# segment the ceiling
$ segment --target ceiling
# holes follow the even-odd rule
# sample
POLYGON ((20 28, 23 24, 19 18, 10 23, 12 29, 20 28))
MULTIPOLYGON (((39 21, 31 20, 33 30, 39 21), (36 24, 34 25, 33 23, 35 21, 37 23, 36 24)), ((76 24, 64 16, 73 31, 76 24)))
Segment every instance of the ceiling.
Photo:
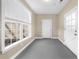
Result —
POLYGON ((31 7, 34 12, 38 14, 55 14, 59 13, 68 2, 70 0, 63 0, 61 3, 60 0, 26 0, 27 4, 31 7))

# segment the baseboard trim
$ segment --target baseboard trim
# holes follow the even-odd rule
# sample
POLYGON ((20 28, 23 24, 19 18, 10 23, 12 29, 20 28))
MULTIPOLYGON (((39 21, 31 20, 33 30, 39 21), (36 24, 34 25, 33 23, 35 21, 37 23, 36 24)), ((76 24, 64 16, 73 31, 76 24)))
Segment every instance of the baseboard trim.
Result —
POLYGON ((58 38, 58 39, 61 43, 65 45, 64 41, 62 39, 58 38))
POLYGON ((70 48, 66 45, 64 41, 59 38, 58 38, 61 43, 67 48, 75 55, 78 57, 70 48))
POLYGON ((9 59, 14 59, 25 49, 36 39, 34 39, 31 41, 19 51, 14 55, 9 59))
MULTIPOLYGON (((42 39, 47 37, 35 37, 35 39, 42 39)), ((58 37, 50 37, 50 39, 58 39, 58 37)))

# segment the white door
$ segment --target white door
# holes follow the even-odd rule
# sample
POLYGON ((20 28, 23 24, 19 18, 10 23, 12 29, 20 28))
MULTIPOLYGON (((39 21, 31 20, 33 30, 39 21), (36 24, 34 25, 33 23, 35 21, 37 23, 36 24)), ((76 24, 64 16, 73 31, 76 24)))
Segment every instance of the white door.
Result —
POLYGON ((78 30, 78 25, 77 20, 78 22, 78 16, 77 11, 78 13, 77 7, 75 8, 71 11, 65 15, 64 28, 65 29, 64 32, 64 40, 66 45, 77 55, 78 49, 78 45, 77 47, 78 43, 78 32, 77 28, 78 30))
POLYGON ((52 20, 48 19, 44 20, 42 20, 42 37, 45 38, 51 38, 52 36, 52 20))

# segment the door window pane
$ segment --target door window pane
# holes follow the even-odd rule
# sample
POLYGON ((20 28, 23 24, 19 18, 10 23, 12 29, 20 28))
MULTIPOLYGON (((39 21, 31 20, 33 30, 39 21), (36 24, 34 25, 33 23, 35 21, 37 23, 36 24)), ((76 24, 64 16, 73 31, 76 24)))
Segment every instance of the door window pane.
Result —
POLYGON ((76 11, 74 11, 66 15, 65 20, 65 27, 69 29, 75 30, 76 18, 76 11))

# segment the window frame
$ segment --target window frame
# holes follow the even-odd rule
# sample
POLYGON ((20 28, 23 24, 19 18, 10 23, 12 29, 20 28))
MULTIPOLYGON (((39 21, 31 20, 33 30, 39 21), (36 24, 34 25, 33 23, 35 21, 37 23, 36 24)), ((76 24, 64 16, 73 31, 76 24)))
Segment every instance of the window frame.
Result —
MULTIPOLYGON (((1 48, 2 54, 3 54, 13 48, 18 44, 26 40, 27 39, 32 37, 31 33, 29 36, 28 36, 24 38, 22 36, 23 34, 22 33, 23 27, 22 29, 23 25, 24 24, 30 26, 32 26, 32 22, 28 22, 18 21, 18 19, 13 19, 12 17, 12 19, 8 17, 5 17, 3 21, 2 20, 1 33, 1 40, 2 44, 1 42, 1 48), (5 22, 17 23, 20 24, 20 36, 21 36, 19 41, 17 41, 5 47, 5 29, 4 31, 5 27, 5 22), (3 40, 2 41, 2 39, 3 39, 3 40)), ((33 20, 31 18, 31 14, 29 14, 29 20, 33 20)), ((30 32, 28 34, 32 32, 33 31, 28 31, 30 32)), ((31 30, 31 28, 29 29, 31 30)))
MULTIPOLYGON (((70 25, 66 25, 67 21, 66 23, 66 17, 72 16, 72 15, 76 10, 77 12, 78 6, 75 6, 74 8, 67 12, 64 16, 64 28, 65 30, 67 26, 68 26, 70 25)), ((72 25, 69 26, 73 26, 74 25, 72 25)), ((75 23, 77 23, 76 21, 75 23)))

